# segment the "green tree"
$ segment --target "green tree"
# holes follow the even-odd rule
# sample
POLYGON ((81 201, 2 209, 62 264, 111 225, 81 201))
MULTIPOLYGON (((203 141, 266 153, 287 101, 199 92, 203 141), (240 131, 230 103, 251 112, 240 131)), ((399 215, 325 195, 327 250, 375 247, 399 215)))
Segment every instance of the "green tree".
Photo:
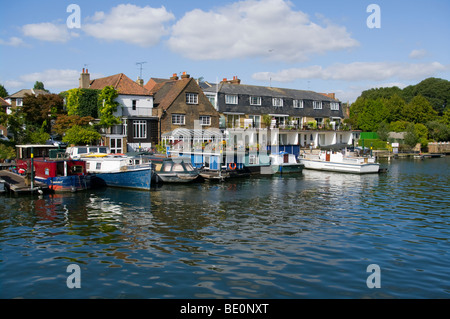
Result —
POLYGON ((388 117, 388 123, 396 121, 402 120, 402 114, 403 110, 405 107, 406 103, 404 99, 399 95, 395 94, 385 101, 385 105, 387 109, 389 114, 388 117))
POLYGON ((119 117, 114 116, 114 112, 116 112, 119 104, 116 100, 118 96, 118 91, 113 88, 115 87, 109 86, 105 86, 101 91, 98 97, 99 107, 99 114, 100 120, 99 125, 103 127, 109 127, 122 123, 119 117))
POLYGON ((1 83, 0 85, 0 97, 3 98, 7 97, 9 95, 7 91, 3 85, 1 83))
POLYGON ((437 142, 450 141, 450 126, 441 121, 431 121, 426 124, 429 134, 429 138, 437 142))
POLYGON ((418 143, 421 143, 421 147, 422 149, 426 149, 428 145, 428 131, 427 127, 424 124, 418 123, 414 125, 416 133, 417 139, 418 139, 418 143))
POLYGON ((389 125, 385 122, 384 121, 380 123, 378 127, 377 133, 379 137, 382 141, 387 141, 389 137, 389 125))
POLYGON ((407 104, 403 110, 403 115, 404 119, 410 122, 415 123, 420 123, 424 124, 429 121, 434 120, 437 116, 437 112, 433 108, 429 101, 424 97, 420 95, 417 95, 407 104))
POLYGON ((37 81, 36 81, 34 85, 33 89, 38 90, 42 90, 48 92, 49 92, 49 91, 45 89, 44 84, 43 82, 37 81))
POLYGON ((389 114, 388 110, 385 105, 385 99, 379 98, 375 100, 370 99, 365 101, 362 113, 358 117, 357 124, 360 129, 367 132, 373 132, 377 131, 379 124, 384 121, 387 121, 389 114))
POLYGON ((65 135, 62 140, 70 145, 77 145, 96 144, 97 141, 101 139, 101 135, 94 128, 90 126, 83 126, 75 125, 66 131, 65 135))
POLYGON ((390 123, 390 130, 393 132, 405 132, 408 125, 409 124, 410 124, 409 122, 401 120, 393 122, 390 123))
POLYGON ((419 141, 414 124, 410 123, 409 123, 406 129, 406 132, 404 138, 404 143, 411 148, 414 148, 418 142, 419 141))

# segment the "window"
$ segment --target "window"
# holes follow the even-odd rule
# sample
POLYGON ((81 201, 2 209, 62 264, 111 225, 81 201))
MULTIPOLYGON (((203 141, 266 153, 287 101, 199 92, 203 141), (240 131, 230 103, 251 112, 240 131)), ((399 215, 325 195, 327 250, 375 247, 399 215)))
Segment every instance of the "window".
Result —
POLYGON ((282 107, 283 105, 283 99, 281 98, 275 98, 271 99, 273 100, 273 106, 278 107, 282 107))
POLYGON ((330 105, 330 109, 333 110, 339 110, 339 103, 335 102, 331 102, 330 105))
POLYGON ((252 97, 254 96, 250 97, 250 105, 261 105, 261 97, 252 97))
POLYGON ((249 119, 253 120, 252 121, 253 127, 256 128, 260 128, 261 124, 261 116, 259 115, 249 115, 249 119))
POLYGON ((16 101, 16 106, 23 106, 23 100, 21 98, 17 98, 16 101))
POLYGON ((212 105, 216 108, 216 97, 215 95, 207 94, 206 95, 206 96, 212 105))
POLYGON ((322 101, 313 101, 313 109, 322 109, 322 101))
POLYGON ((147 121, 143 120, 134 120, 133 123, 133 137, 137 139, 143 139, 147 137, 147 121))
POLYGON ((185 123, 185 115, 181 114, 172 114, 172 124, 177 125, 184 125, 185 123))
POLYGON ((186 103, 189 104, 198 104, 198 94, 196 93, 186 93, 186 103))
POLYGON ((240 116, 238 115, 231 114, 227 115, 227 127, 230 128, 236 128, 240 127, 240 116))
POLYGON ((132 100, 132 110, 136 110, 136 108, 137 100, 132 100))
POLYGON ((225 95, 225 103, 228 104, 238 104, 238 96, 236 95, 225 95))
POLYGON ((207 126, 211 125, 211 117, 209 116, 201 116, 199 117, 200 123, 203 126, 207 126))
POLYGON ((293 107, 296 108, 303 108, 304 106, 304 101, 302 100, 293 100, 293 107))

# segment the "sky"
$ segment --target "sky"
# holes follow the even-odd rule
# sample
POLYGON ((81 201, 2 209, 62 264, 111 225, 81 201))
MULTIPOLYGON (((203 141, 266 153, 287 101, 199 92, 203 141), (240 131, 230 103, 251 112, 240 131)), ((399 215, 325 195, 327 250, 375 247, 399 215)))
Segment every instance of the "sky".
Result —
POLYGON ((217 1, 195 0, 144 1, 106 0, 43 0, 39 1, 17 0, 2 3, 0 15, 0 82, 10 94, 26 88, 32 88, 36 81, 41 81, 48 90, 55 94, 78 86, 78 80, 83 68, 88 69, 92 79, 122 73, 135 80, 142 75, 145 83, 152 77, 167 78, 184 72, 212 83, 236 76, 245 84, 309 90, 325 93, 336 93, 336 97, 343 102, 353 102, 363 91, 371 88, 397 86, 401 88, 416 84, 430 76, 450 80, 450 1, 444 0, 411 1, 397 0, 318 0, 314 1, 294 0, 229 0, 217 1))

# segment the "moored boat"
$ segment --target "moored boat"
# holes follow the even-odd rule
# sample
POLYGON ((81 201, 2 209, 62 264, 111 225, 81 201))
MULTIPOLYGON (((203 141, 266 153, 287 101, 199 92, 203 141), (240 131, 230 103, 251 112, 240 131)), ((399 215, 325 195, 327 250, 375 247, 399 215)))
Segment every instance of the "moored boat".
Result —
POLYGON ((103 186, 118 187, 135 189, 150 190, 152 177, 154 171, 151 162, 143 164, 134 164, 132 158, 125 156, 110 156, 85 158, 87 172, 94 175, 93 180, 93 187, 103 186))
POLYGON ((85 190, 91 188, 91 176, 87 173, 85 161, 68 158, 64 155, 64 149, 56 149, 52 146, 44 145, 16 145, 18 156, 16 161, 18 172, 25 174, 29 174, 33 173, 35 180, 48 185, 49 189, 58 192, 74 191, 85 190), (38 155, 38 157, 33 156, 38 155))
POLYGON ((373 157, 359 157, 345 156, 340 152, 325 151, 327 152, 321 152, 317 155, 307 154, 303 154, 299 159, 300 163, 304 164, 305 169, 329 171, 360 174, 377 173, 380 171, 380 166, 373 157))
MULTIPOLYGON (((270 167, 273 173, 278 173, 282 174, 291 173, 301 173, 305 165, 297 161, 297 160, 294 154, 290 154, 286 152, 277 152, 279 153, 274 153, 269 156, 271 161, 270 167)), ((270 168, 269 171, 270 173, 270 168)))
POLYGON ((155 171, 155 182, 172 183, 184 183, 193 181, 197 179, 200 173, 199 170, 192 165, 190 158, 184 157, 166 157, 150 156, 149 159, 154 163, 155 171))

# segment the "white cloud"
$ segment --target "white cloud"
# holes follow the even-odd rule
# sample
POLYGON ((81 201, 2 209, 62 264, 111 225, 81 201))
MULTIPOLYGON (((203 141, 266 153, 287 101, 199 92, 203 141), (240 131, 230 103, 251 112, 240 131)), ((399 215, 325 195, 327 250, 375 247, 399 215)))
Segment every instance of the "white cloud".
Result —
POLYGON ((52 23, 48 23, 28 24, 23 26, 22 29, 23 34, 26 36, 32 37, 39 40, 53 42, 66 42, 70 39, 71 35, 68 31, 66 24, 61 25, 57 25, 52 23))
POLYGON ((295 11, 291 3, 283 0, 244 0, 207 12, 197 9, 188 12, 173 26, 171 38, 167 42, 172 50, 195 60, 256 57, 285 61, 304 61, 314 54, 322 54, 330 51, 348 49, 358 46, 358 42, 351 37, 345 27, 334 25, 328 22, 323 26, 313 23, 306 14, 300 11, 295 11))
POLYGON ((11 38, 7 41, 0 39, 0 45, 4 45, 16 47, 23 46, 25 46, 25 42, 20 38, 16 37, 9 37, 11 38))
POLYGON ((88 19, 88 23, 83 25, 82 29, 89 35, 101 39, 113 41, 122 41, 143 46, 150 46, 155 45, 160 41, 161 37, 168 34, 168 30, 164 25, 169 21, 175 19, 174 15, 166 10, 165 7, 157 8, 152 8, 147 6, 142 8, 131 4, 121 4, 112 8, 110 13, 96 12, 94 16, 88 19))
POLYGON ((426 56, 429 53, 424 49, 415 49, 414 51, 413 49, 409 55, 409 58, 414 59, 420 59, 426 56))
POLYGON ((325 68, 317 65, 301 68, 295 68, 287 69, 276 72, 259 72, 252 75, 253 79, 258 80, 265 81, 269 80, 281 82, 290 82, 299 79, 316 79, 331 80, 354 81, 361 81, 365 80, 376 81, 383 81, 391 79, 410 80, 414 80, 421 79, 432 76, 441 71, 445 71, 450 69, 450 67, 437 62, 412 64, 413 63, 367 62, 354 62, 347 64, 338 63, 325 68))
MULTIPOLYGON (((50 69, 38 72, 26 74, 19 77, 19 81, 8 81, 12 83, 21 84, 22 88, 28 88, 33 86, 36 81, 43 82, 46 89, 52 90, 65 90, 75 88, 79 86, 79 79, 81 71, 77 70, 69 69, 50 69)), ((104 76, 101 74, 91 74, 91 79, 92 79, 104 76)))

